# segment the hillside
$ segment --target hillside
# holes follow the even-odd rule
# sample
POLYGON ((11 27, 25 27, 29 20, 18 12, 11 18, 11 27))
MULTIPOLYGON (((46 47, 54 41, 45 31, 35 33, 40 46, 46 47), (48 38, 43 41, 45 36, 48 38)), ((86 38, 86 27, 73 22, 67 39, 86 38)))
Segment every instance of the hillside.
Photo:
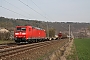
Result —
POLYGON ((45 24, 41 24, 41 21, 31 20, 18 19, 14 19, 10 18, 12 19, 8 18, 0 17, 0 27, 3 27, 8 29, 15 28, 15 26, 22 25, 22 26, 27 25, 31 25, 39 27, 40 24, 43 25, 45 24))
POLYGON ((37 27, 44 28, 42 29, 47 29, 47 25, 49 28, 54 28, 56 32, 56 35, 59 31, 66 32, 68 33, 68 26, 69 24, 71 26, 71 30, 73 33, 82 31, 83 30, 88 29, 90 27, 90 23, 86 23, 72 22, 47 22, 35 20, 31 20, 19 19, 14 19, 10 18, 0 17, 0 26, 1 28, 5 28, 9 30, 14 30, 15 26, 20 25, 24 26, 25 25, 31 25, 37 27))

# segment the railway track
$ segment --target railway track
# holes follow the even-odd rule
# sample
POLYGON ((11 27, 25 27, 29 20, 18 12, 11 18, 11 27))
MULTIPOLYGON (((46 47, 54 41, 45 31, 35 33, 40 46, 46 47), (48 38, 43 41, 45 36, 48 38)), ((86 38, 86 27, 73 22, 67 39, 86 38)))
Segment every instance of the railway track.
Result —
POLYGON ((1 58, 4 57, 10 56, 14 54, 18 54, 18 52, 21 53, 19 52, 23 52, 27 50, 34 49, 46 46, 54 43, 50 43, 50 41, 46 41, 48 42, 43 42, 31 44, 24 45, 11 48, 3 49, 0 50, 0 56, 1 58))
POLYGON ((3 44, 0 44, 0 49, 4 49, 11 48, 22 45, 25 45, 25 43, 21 44, 11 43, 7 43, 3 44))
POLYGON ((4 59, 3 58, 11 56, 22 53, 25 53, 26 50, 31 50, 43 47, 53 44, 55 41, 45 41, 47 42, 42 42, 38 43, 28 44, 15 47, 12 48, 0 49, 0 59, 4 59))

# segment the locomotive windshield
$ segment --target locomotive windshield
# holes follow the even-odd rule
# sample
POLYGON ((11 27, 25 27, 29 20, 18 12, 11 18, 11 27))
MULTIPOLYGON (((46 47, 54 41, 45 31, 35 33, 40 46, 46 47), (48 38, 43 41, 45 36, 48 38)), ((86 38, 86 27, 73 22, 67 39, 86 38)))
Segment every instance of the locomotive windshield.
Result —
POLYGON ((26 31, 26 28, 19 27, 18 26, 17 31, 26 31))

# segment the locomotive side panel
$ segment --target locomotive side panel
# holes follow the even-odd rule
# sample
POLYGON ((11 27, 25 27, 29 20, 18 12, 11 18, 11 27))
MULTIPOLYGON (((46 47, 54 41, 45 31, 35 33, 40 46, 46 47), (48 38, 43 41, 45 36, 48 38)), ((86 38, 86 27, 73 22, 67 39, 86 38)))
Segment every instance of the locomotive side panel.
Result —
POLYGON ((46 33, 45 30, 42 30, 42 37, 45 38, 46 37, 46 33))
POLYGON ((29 40, 27 39, 32 38, 32 27, 31 26, 27 26, 26 31, 26 40, 29 40))

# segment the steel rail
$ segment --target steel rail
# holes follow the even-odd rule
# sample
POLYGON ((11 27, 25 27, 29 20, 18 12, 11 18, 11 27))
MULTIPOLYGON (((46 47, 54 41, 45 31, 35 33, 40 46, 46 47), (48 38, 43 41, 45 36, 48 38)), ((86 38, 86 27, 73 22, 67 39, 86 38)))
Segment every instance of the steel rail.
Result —
POLYGON ((46 41, 48 42, 43 42, 31 44, 24 45, 11 48, 3 49, 0 50, 0 58, 13 55, 13 54, 17 54, 24 51, 28 50, 32 49, 30 50, 39 48, 50 45, 51 44, 53 44, 53 40, 52 42, 50 41, 46 41))

